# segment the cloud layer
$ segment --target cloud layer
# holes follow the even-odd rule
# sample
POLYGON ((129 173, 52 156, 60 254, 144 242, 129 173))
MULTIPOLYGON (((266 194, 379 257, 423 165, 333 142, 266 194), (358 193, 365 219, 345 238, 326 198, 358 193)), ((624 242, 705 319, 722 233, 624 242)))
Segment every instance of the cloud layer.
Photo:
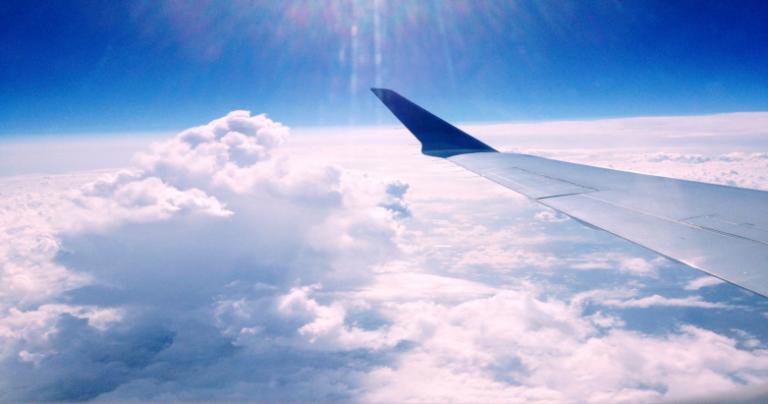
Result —
MULTIPOLYGON (((286 147, 290 130, 264 116, 237 111, 153 145, 124 171, 7 179, 2 183, 0 213, 0 400, 253 400, 467 401, 628 402, 684 397, 691 391, 723 391, 768 380, 767 331, 754 326, 765 319, 766 306, 744 292, 579 225, 436 160, 398 160, 419 165, 372 175, 378 157, 360 158, 360 150, 329 152, 327 137, 316 147, 286 147), (327 154, 340 161, 357 154, 357 168, 329 166, 316 158, 327 154)), ((641 158, 648 164, 731 164, 763 160, 758 154, 733 154, 727 159, 656 154, 641 158)), ((381 159, 404 150, 394 146, 376 153, 381 159)))

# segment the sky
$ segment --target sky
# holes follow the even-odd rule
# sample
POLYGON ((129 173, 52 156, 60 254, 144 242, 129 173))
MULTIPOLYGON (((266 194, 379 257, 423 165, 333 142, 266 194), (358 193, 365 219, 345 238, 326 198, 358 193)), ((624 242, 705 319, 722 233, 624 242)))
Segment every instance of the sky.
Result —
POLYGON ((392 87, 498 149, 630 171, 768 191, 768 126, 765 7, 759 3, 655 2, 61 2, 1 3, 0 102, 0 401, 158 401, 533 402, 555 403, 764 400, 768 392, 768 300, 577 222, 445 161, 420 154, 418 143, 367 90, 371 85, 392 87))
POLYGON ((371 86, 387 86, 430 106, 455 122, 562 119, 660 115, 691 115, 724 112, 765 110, 768 106, 768 26, 768 6, 762 1, 719 2, 715 1, 559 1, 364 1, 113 1, 48 1, 44 2, 4 1, 0 8, 0 112, 0 135, 136 132, 183 129, 239 109, 267 110, 277 119, 296 127, 394 123, 367 93, 371 86))

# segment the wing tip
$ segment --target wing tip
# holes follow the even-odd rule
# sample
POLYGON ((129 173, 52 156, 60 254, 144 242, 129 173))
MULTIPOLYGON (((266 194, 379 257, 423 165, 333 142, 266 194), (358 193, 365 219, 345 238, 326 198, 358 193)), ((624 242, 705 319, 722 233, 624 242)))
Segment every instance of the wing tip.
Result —
POLYGON ((496 152, 496 150, 443 120, 416 104, 391 89, 372 87, 371 91, 406 127, 422 144, 422 153, 427 155, 446 158, 455 155, 476 152, 496 152))
POLYGON ((394 91, 386 88, 377 88, 373 87, 369 89, 379 98, 379 99, 383 101, 385 97, 389 94, 394 93, 394 91))

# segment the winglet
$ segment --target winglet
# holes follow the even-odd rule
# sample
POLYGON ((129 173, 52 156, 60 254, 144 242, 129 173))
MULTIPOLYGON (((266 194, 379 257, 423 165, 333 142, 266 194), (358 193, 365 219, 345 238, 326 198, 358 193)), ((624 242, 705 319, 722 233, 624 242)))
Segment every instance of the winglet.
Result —
POLYGON ((422 143, 422 154, 444 158, 460 154, 476 152, 496 152, 496 150, 464 132, 429 112, 392 90, 380 88, 370 89, 409 130, 422 143))

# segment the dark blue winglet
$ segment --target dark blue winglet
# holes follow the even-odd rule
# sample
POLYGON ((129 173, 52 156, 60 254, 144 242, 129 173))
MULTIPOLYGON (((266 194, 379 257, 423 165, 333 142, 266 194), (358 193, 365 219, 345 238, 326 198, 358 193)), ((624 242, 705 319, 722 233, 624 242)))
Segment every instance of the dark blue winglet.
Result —
POLYGON ((372 88, 371 90, 410 131, 422 143, 422 154, 444 158, 460 154, 476 152, 496 152, 496 150, 448 123, 393 91, 388 89, 372 88))

